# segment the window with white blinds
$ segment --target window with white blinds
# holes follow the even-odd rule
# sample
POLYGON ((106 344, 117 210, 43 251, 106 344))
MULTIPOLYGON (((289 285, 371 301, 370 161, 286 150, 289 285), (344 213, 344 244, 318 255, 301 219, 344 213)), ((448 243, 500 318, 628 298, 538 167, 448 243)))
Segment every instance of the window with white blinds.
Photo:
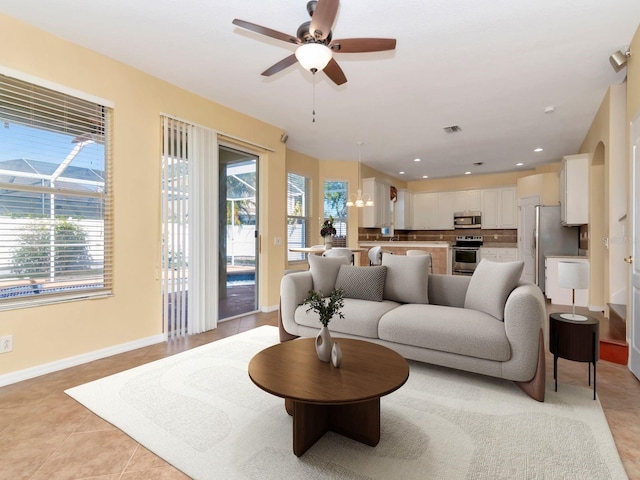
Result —
POLYGON ((38 304, 70 300, 112 293, 112 212, 110 171, 111 157, 111 111, 109 107, 0 74, 0 310, 38 304))
POLYGON ((347 188, 348 185, 346 181, 324 181, 324 200, 323 198, 324 219, 333 218, 333 225, 336 230, 336 234, 333 239, 333 247, 347 247, 347 234, 348 210, 346 203, 348 199, 347 188))
MULTIPOLYGON (((287 238, 288 248, 299 247, 307 247, 309 212, 307 197, 308 199, 309 182, 306 177, 292 173, 288 173, 287 178, 287 238)), ((288 252, 288 261, 301 261, 305 259, 305 253, 288 252)))

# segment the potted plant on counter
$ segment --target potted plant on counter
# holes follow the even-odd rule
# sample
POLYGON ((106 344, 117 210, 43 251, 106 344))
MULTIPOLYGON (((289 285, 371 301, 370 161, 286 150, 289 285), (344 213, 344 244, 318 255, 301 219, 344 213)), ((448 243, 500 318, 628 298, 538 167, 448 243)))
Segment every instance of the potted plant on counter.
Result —
POLYGON ((323 237, 325 245, 325 249, 332 249, 332 244, 333 236, 337 233, 335 228, 333 224, 334 220, 332 216, 329 216, 329 218, 325 219, 321 227, 320 234, 323 237))

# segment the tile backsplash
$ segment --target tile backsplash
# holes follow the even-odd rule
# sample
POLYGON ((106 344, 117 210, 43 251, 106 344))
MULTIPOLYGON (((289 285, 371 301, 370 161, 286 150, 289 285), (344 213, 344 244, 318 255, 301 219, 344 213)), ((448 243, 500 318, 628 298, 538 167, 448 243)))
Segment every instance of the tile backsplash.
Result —
MULTIPOLYGON (((486 243, 517 243, 517 229, 460 229, 456 230, 396 230, 394 236, 400 241, 444 241, 455 242, 456 236, 462 235, 483 236, 486 243)), ((389 238, 382 236, 379 228, 359 228, 359 242, 374 241, 383 241, 389 238)))

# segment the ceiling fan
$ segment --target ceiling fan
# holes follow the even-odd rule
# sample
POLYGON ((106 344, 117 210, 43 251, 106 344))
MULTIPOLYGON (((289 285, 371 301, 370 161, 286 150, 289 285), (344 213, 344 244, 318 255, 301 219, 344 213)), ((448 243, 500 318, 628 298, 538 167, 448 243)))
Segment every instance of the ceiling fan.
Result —
POLYGON ((307 10, 312 20, 305 22, 299 26, 295 37, 290 35, 240 19, 234 19, 232 23, 238 26, 263 35, 292 44, 298 45, 296 52, 273 65, 262 73, 263 76, 270 76, 298 62, 306 69, 315 74, 319 70, 323 70, 332 81, 338 85, 344 84, 347 80, 344 72, 333 57, 333 53, 361 53, 394 50, 396 45, 396 39, 384 38, 353 38, 337 40, 332 40, 332 27, 338 10, 339 0, 312 0, 307 3, 307 10))

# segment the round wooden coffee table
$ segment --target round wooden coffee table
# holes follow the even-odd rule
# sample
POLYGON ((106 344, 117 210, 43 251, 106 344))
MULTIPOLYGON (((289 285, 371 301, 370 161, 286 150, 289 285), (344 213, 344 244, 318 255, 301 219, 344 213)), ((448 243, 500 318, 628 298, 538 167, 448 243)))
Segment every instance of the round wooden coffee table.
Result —
POLYGON ((315 352, 315 338, 301 338, 272 346, 256 354, 249 363, 248 372, 251 379, 258 387, 274 395, 284 398, 286 411, 293 416, 293 451, 296 456, 301 456, 320 438, 329 430, 371 446, 376 446, 380 439, 380 397, 395 391, 405 383, 409 375, 409 365, 402 356, 390 349, 374 343, 352 339, 338 339, 342 352, 342 362, 340 368, 334 368, 331 364, 320 361, 315 352))

